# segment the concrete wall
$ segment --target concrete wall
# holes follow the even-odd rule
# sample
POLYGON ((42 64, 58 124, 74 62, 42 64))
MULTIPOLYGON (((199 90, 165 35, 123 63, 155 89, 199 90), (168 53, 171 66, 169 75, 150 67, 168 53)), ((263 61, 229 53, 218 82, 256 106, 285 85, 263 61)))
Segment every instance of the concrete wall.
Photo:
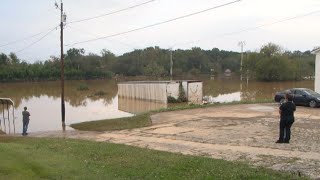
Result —
POLYGON ((177 99, 179 96, 179 83, 171 83, 167 85, 167 94, 168 98, 169 96, 173 97, 177 99))
POLYGON ((187 98, 188 96, 188 82, 187 81, 183 81, 182 84, 182 86, 186 95, 187 98))
POLYGON ((319 50, 316 54, 315 69, 315 91, 319 93, 320 93, 320 52, 319 50))
MULTIPOLYGON (((177 99, 179 96, 179 88, 180 82, 157 82, 159 83, 151 82, 133 82, 131 83, 122 83, 118 84, 118 94, 119 98, 128 98, 141 100, 154 101, 163 103, 167 103, 167 96, 171 96, 177 99)), ((189 102, 197 104, 201 104, 203 95, 203 89, 202 91, 203 86, 202 82, 183 81, 182 84, 183 88, 185 91, 187 98, 189 102)), ((125 106, 120 108, 125 109, 125 106)), ((127 103, 122 103, 125 104, 127 103)), ((130 105, 125 105, 128 106, 130 105)))
POLYGON ((188 83, 188 101, 192 103, 199 104, 203 103, 202 102, 203 92, 203 83, 201 82, 192 82, 188 83))

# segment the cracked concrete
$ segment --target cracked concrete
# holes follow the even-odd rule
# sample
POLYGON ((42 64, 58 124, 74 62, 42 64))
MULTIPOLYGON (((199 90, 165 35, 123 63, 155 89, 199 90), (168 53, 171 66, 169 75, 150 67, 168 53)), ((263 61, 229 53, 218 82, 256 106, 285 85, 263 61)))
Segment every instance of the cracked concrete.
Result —
POLYGON ((32 136, 41 137, 63 137, 93 140, 103 142, 109 142, 130 145, 145 148, 178 153, 203 156, 232 161, 245 161, 255 166, 263 166, 268 168, 306 175, 312 178, 320 178, 320 108, 313 109, 306 107, 297 107, 296 115, 296 120, 292 128, 292 139, 290 144, 275 144, 278 137, 279 116, 277 104, 244 104, 242 105, 228 105, 215 107, 169 112, 156 114, 152 116, 152 127, 138 128, 139 129, 104 132, 93 132, 69 131, 62 133, 53 132, 33 134, 32 136))

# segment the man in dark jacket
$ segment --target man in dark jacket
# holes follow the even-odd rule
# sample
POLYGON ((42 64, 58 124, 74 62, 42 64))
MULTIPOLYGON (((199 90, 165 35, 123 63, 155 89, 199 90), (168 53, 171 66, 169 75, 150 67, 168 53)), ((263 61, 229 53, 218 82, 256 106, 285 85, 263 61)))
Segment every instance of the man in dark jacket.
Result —
POLYGON ((280 118, 280 130, 278 142, 277 140, 276 143, 289 143, 291 134, 291 127, 294 122, 294 112, 296 109, 296 107, 294 103, 293 102, 293 97, 292 95, 288 93, 285 97, 286 97, 286 102, 282 104, 279 108, 280 118))
POLYGON ((27 107, 24 107, 24 111, 22 112, 23 120, 23 131, 22 135, 25 136, 29 133, 27 133, 28 125, 30 120, 29 116, 30 118, 30 114, 27 110, 27 107))

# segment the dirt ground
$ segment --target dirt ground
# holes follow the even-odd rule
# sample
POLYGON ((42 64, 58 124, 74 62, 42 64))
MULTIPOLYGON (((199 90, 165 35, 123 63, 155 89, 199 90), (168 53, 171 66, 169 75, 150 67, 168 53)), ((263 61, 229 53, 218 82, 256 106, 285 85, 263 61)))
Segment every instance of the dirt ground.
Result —
POLYGON ((37 137, 50 136, 63 136, 73 138, 79 138, 100 141, 104 141, 141 147, 184 154, 197 155, 232 161, 244 161, 256 166, 261 166, 277 170, 288 171, 293 173, 306 175, 315 179, 320 178, 320 108, 311 108, 298 106, 295 115, 296 119, 292 129, 292 135, 290 144, 277 144, 274 142, 278 139, 279 127, 278 104, 247 104, 245 105, 228 105, 216 107, 160 113, 152 116, 153 125, 149 127, 136 129, 98 133, 90 132, 68 131, 64 134, 54 133, 41 133, 32 135, 37 137))

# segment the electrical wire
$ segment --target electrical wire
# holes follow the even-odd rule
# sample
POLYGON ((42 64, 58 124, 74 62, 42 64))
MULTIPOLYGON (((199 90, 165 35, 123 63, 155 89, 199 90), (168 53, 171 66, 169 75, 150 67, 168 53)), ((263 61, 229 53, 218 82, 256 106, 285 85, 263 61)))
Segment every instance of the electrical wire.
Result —
MULTIPOLYGON (((0 47, 3 47, 13 44, 23 41, 24 41, 31 38, 38 36, 46 32, 48 32, 46 31, 48 30, 44 31, 31 35, 20 39, 5 43, 5 44, 0 45, 0 47)), ((52 29, 51 27, 50 30, 52 29)), ((56 28, 55 26, 54 28, 56 28)))
MULTIPOLYGON (((260 25, 253 27, 246 28, 241 30, 228 33, 221 34, 216 37, 216 38, 225 37, 223 36, 228 36, 236 34, 238 34, 250 31, 264 27, 273 25, 281 23, 288 21, 294 20, 295 19, 302 18, 304 17, 313 15, 317 13, 320 13, 320 10, 316 10, 318 11, 313 11, 309 13, 304 13, 306 14, 299 15, 292 17, 287 18, 273 22, 260 25)), ((178 45, 181 45, 190 44, 202 41, 204 39, 200 39, 195 41, 190 41, 186 43, 178 43, 171 46, 170 48, 172 48, 178 45)), ((212 40, 211 38, 210 40, 212 40)), ((207 41, 207 38, 206 39, 207 41)))
POLYGON ((100 15, 88 18, 72 21, 66 24, 80 23, 79 22, 87 21, 99 18, 106 16, 112 15, 117 13, 132 9, 145 5, 152 2, 157 1, 155 0, 151 0, 144 2, 136 5, 125 8, 115 11, 100 15))
POLYGON ((78 45, 76 44, 81 44, 89 42, 91 42, 108 38, 122 35, 137 31, 138 31, 152 27, 164 24, 178 20, 185 18, 203 13, 209 11, 220 8, 226 6, 242 1, 243 0, 238 0, 230 2, 220 5, 216 6, 199 11, 185 15, 181 16, 175 18, 160 22, 149 25, 142 27, 134 29, 127 31, 114 34, 98 38, 92 39, 87 40, 74 43, 70 46, 78 45))
POLYGON ((268 23, 254 27, 248 28, 242 30, 229 33, 223 34, 223 36, 225 36, 241 33, 249 31, 256 29, 263 28, 261 27, 269 26, 280 23, 284 22, 289 21, 300 18, 312 15, 320 12, 320 10, 316 10, 318 11, 315 11, 308 13, 292 17, 283 19, 281 20, 270 23, 268 23))
POLYGON ((15 52, 15 53, 19 53, 29 48, 39 42, 47 36, 56 29, 59 25, 53 28, 40 38, 39 39, 35 41, 23 48, 15 52))
MULTIPOLYGON (((68 28, 70 28, 77 31, 81 32, 81 33, 90 35, 96 38, 100 37, 99 36, 90 32, 85 31, 74 27, 69 25, 65 26, 68 28)), ((115 42, 124 46, 134 49, 139 49, 141 48, 135 45, 131 45, 127 43, 124 43, 119 41, 115 41, 107 40, 110 42, 115 42)), ((67 47, 67 44, 66 45, 67 47)))

